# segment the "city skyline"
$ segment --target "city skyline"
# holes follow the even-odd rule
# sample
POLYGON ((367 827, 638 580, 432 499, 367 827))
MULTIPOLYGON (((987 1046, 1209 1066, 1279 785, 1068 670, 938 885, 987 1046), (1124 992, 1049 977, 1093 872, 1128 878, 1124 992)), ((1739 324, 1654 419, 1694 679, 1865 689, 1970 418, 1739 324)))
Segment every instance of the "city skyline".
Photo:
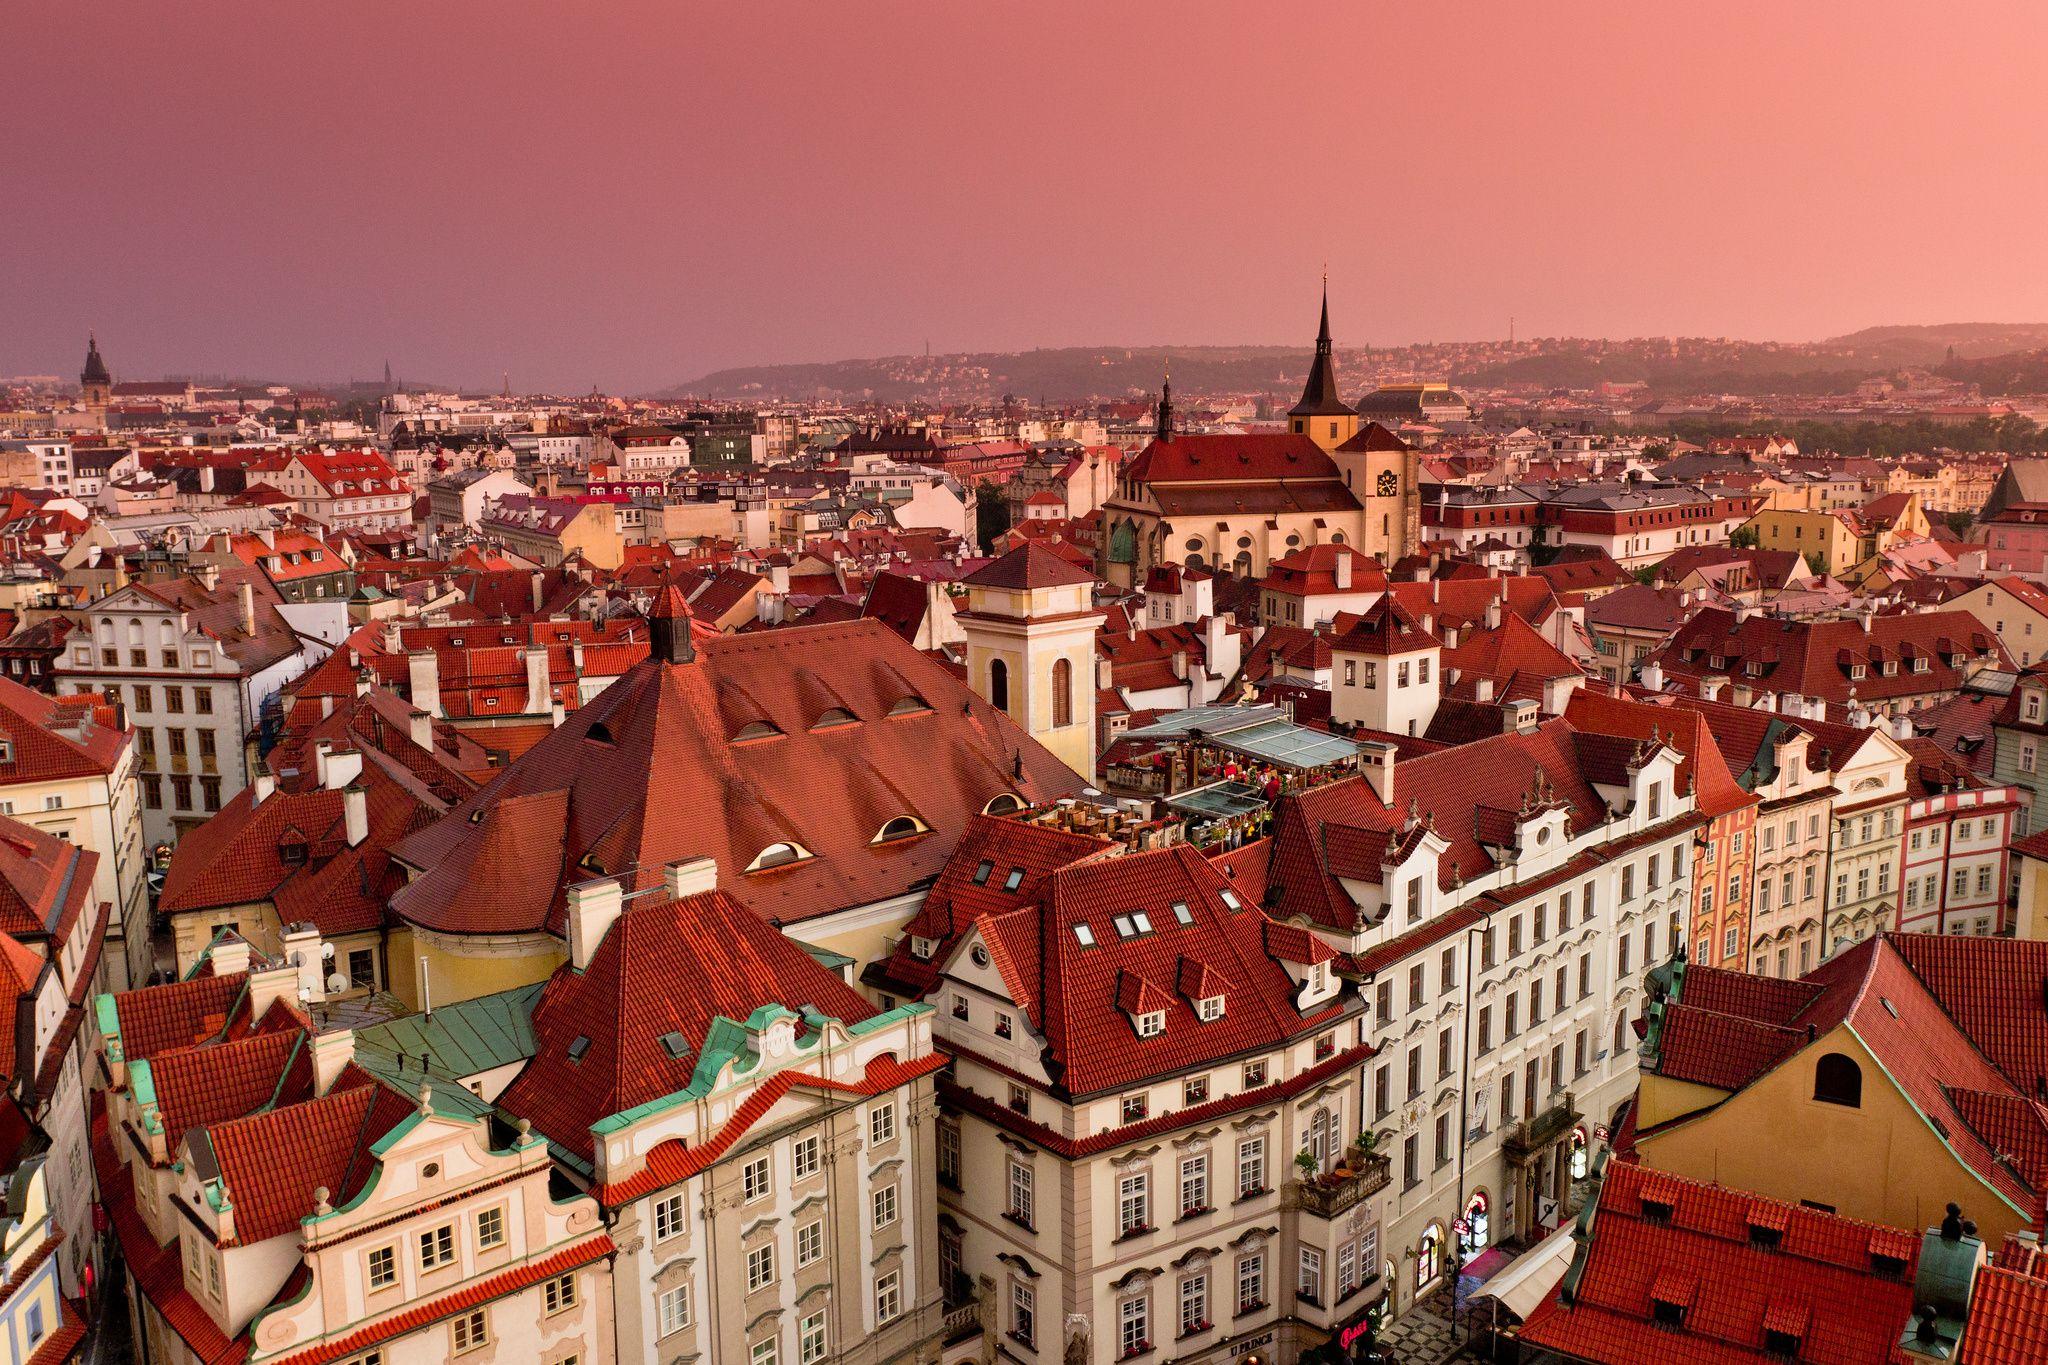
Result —
POLYGON ((2006 172, 2048 149, 2022 98, 2031 13, 2008 17, 1990 48, 1978 29, 1899 6, 1840 12, 1731 7, 1701 19, 1582 4, 1565 14, 1310 12, 1278 26, 1241 11, 992 14, 911 10, 677 13, 624 4, 583 20, 574 44, 526 12, 292 14, 239 25, 230 7, 203 7, 175 26, 118 7, 21 22, 22 76, 0 100, 21 141, 26 199, 59 206, 114 190, 131 201, 119 214, 22 214, 0 297, 15 324, 0 342, 0 372, 71 374, 88 327, 109 341, 125 374, 374 375, 388 354, 401 372, 473 388, 647 392, 727 366, 1074 345, 1299 344, 1304 310, 1327 260, 1339 346, 1522 334, 1820 339, 1875 324, 2048 318, 2048 287, 2022 269, 2046 191, 2006 172), (229 82, 176 78, 202 67, 229 82))

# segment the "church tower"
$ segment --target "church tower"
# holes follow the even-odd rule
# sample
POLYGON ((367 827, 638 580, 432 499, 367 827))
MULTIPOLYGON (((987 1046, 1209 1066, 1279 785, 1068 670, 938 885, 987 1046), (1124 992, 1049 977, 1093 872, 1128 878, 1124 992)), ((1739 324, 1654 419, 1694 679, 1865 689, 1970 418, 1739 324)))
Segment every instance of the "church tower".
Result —
POLYGON ((97 347, 96 336, 89 335, 89 348, 80 377, 81 396, 84 406, 104 423, 104 416, 111 397, 111 376, 97 347))
POLYGON ((1333 451, 1358 431, 1359 419, 1356 411, 1339 396, 1328 317, 1327 280, 1325 275, 1320 324, 1315 353, 1300 401, 1290 411, 1290 431, 1308 436, 1326 452, 1333 451))
POLYGON ((1096 752, 1096 695, 1095 636, 1105 617, 1093 605, 1094 576, 1029 541, 962 580, 968 592, 968 607, 955 615, 965 634, 969 685, 1075 771, 1093 783, 1096 752))

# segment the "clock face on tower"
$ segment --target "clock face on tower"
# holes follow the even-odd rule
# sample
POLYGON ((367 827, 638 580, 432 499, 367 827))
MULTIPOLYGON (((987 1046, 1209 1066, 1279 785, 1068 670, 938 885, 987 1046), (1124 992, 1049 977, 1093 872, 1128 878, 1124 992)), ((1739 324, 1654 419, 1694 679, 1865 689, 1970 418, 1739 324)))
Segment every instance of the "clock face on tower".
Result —
POLYGON ((1397 495, 1398 489, 1397 476, 1391 471, 1384 471, 1377 477, 1376 494, 1381 497, 1393 497, 1397 495))

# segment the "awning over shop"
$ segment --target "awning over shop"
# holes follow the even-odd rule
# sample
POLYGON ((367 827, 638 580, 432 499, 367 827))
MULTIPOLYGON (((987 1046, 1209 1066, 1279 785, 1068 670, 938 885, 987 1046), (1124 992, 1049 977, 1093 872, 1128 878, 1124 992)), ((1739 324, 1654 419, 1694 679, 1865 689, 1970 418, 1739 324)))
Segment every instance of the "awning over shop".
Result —
POLYGON ((1492 1299, 1518 1319, 1525 1319, 1552 1291, 1562 1279, 1570 1264, 1575 1248, 1572 1225, 1567 1224, 1499 1271, 1472 1295, 1473 1300, 1492 1299))

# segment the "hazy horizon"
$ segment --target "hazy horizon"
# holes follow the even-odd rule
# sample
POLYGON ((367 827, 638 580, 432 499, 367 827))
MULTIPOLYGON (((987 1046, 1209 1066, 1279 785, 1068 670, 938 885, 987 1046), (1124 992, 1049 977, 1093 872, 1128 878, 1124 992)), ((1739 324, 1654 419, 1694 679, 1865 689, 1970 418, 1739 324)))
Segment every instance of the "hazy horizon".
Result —
POLYGON ((1041 4, 991 7, 759 5, 695 9, 630 0, 571 15, 532 3, 273 8, 200 0, 174 10, 117 1, 84 9, 44 6, 13 16, 14 79, 1 93, 20 204, 0 266, 0 373, 75 373, 93 328, 117 374, 216 373, 332 382, 382 371, 471 388, 647 392, 736 366, 1083 346, 1305 345, 1325 260, 1339 346, 1504 337, 1658 335, 1808 342, 1885 324, 2048 319, 2048 273, 2037 268, 2048 187, 2022 172, 2048 154, 2048 128, 2030 107, 2030 56, 2048 36, 2048 10, 2004 7, 1995 30, 1906 3, 1718 6, 1700 13, 1618 4, 1388 8, 1041 4))

